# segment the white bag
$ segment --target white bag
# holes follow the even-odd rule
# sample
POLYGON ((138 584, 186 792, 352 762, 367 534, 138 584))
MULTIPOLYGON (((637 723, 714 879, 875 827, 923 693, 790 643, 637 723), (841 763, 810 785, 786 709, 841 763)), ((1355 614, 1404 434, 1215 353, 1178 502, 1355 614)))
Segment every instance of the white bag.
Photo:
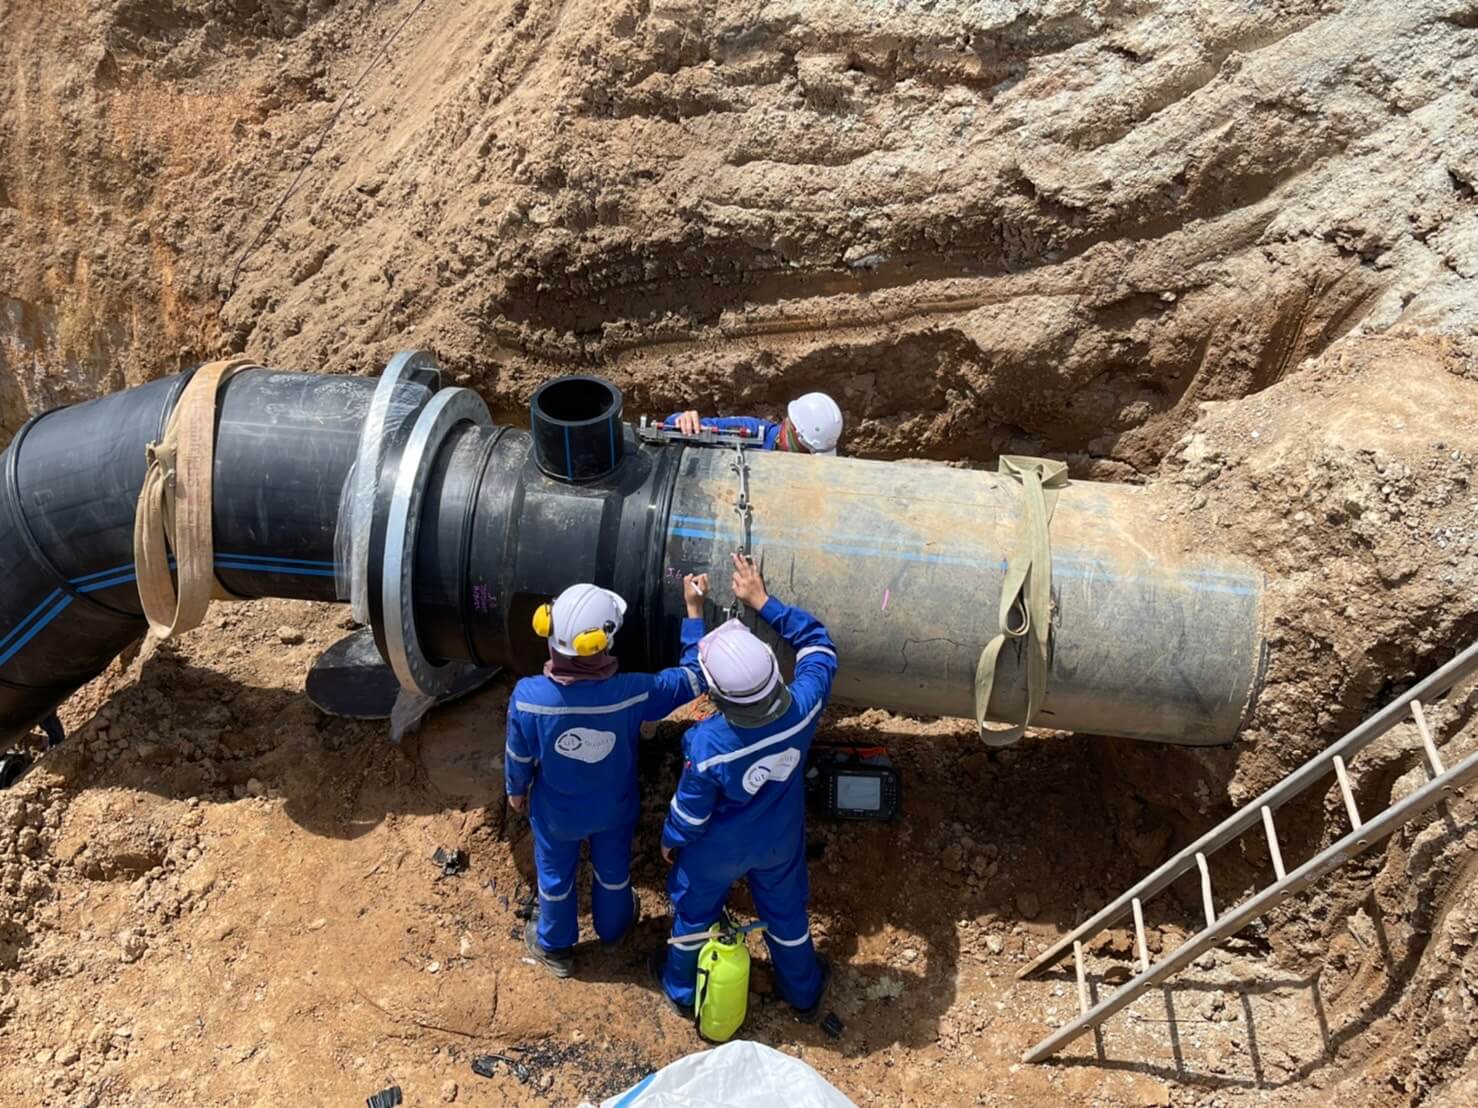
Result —
MULTIPOLYGON (((775 1108, 778 1104, 791 1108, 857 1108, 851 1101, 802 1061, 755 1042, 735 1040, 708 1051, 689 1055, 652 1074, 627 1091, 602 1102, 599 1108, 775 1108)), ((580 1108, 595 1108, 587 1103, 580 1108)))

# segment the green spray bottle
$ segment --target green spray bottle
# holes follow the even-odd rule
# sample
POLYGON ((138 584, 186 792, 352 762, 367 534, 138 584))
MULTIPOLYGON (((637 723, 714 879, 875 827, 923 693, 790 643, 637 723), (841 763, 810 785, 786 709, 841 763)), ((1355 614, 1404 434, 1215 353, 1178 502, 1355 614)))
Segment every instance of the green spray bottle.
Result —
MULTIPOLYGON (((694 1016, 699 1034, 706 1040, 717 1043, 727 1042, 739 1031, 747 1015, 751 959, 745 941, 750 933, 764 930, 762 921, 738 927, 726 915, 707 932, 709 938, 699 952, 695 987, 694 1016)), ((674 942, 699 937, 695 935, 675 937, 674 942)))

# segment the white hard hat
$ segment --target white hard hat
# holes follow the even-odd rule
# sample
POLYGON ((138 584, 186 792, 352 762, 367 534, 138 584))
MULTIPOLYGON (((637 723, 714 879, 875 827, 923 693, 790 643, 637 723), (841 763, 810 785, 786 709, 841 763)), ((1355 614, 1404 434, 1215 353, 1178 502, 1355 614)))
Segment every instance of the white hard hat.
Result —
POLYGON ((731 619, 699 640, 699 664, 710 686, 710 696, 731 720, 742 726, 760 726, 777 718, 787 710, 791 701, 789 691, 781 679, 778 663, 771 648, 757 637, 739 619, 731 619))
POLYGON ((551 649, 563 655, 572 657, 589 656, 609 650, 622 623, 627 606, 623 598, 613 592, 588 583, 572 585, 561 593, 551 605, 544 605, 534 614, 535 631, 546 636, 551 649))
POLYGON ((801 441, 810 453, 822 455, 835 455, 837 446, 843 427, 843 417, 839 406, 828 394, 813 391, 798 398, 789 404, 787 414, 801 441))

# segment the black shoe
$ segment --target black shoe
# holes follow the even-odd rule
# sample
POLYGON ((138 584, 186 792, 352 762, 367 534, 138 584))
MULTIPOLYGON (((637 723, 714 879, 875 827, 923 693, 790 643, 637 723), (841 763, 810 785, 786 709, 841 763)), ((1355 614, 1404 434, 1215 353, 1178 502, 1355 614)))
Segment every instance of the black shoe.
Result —
POLYGON ((665 990, 664 973, 668 950, 667 944, 663 943, 651 951, 647 959, 647 966, 649 974, 663 998, 674 1012, 685 1019, 692 1019, 691 1011, 669 995, 665 990))
POLYGON ((574 974, 574 961, 570 949, 547 951, 540 944, 537 937, 538 916, 525 923, 524 936, 526 948, 530 954, 554 976, 558 978, 568 978, 574 974))
POLYGON ((817 955, 822 977, 821 987, 816 1000, 811 1007, 807 1008, 792 1007, 794 1017, 799 1021, 805 1023, 813 1023, 818 1020, 830 986, 832 977, 832 968, 829 959, 824 956, 817 955))
POLYGON ((632 888, 633 914, 632 921, 628 928, 617 938, 609 942, 602 940, 600 944, 601 949, 607 952, 615 952, 621 949, 633 933, 641 920, 641 908, 639 899, 632 888))

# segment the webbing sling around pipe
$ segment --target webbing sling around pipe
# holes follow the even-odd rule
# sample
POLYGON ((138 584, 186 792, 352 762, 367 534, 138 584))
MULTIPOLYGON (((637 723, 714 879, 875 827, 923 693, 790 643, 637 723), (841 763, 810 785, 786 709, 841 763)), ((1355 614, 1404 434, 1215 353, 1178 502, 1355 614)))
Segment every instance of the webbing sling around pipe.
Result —
MULTIPOLYGON (((533 670, 544 648, 528 627, 533 609, 572 581, 589 580, 620 591, 631 607, 618 646, 624 666, 667 665, 677 654, 681 573, 721 568, 744 539, 731 451, 643 441, 620 418, 620 393, 594 377, 573 381, 560 395, 560 447, 590 458, 589 478, 574 484, 540 468, 529 431, 493 426, 468 390, 421 388, 383 441, 360 441, 364 425, 384 415, 376 380, 245 368, 225 383, 220 393, 213 489, 215 572, 225 590, 240 596, 340 600, 340 516, 363 483, 365 604, 377 639, 403 679, 432 686, 449 661, 533 670)), ((977 659, 998 628, 996 609, 1021 510, 1021 486, 1006 476, 942 467, 746 451, 753 543, 777 594, 822 616, 841 649, 836 700, 915 714, 971 716, 977 659)), ((1186 555, 1184 537, 1143 488, 1076 482, 1060 491, 1051 524, 1052 650, 1037 726, 1190 744, 1224 743, 1233 739, 1262 679, 1261 574, 1240 562, 1186 555)), ((145 631, 133 579, 132 514, 145 473, 145 444, 159 440, 183 383, 172 378, 48 414, 12 447, 0 472, 14 472, 15 497, 0 498, 0 571, 11 585, 0 602, 0 739, 21 732, 145 631), (28 528, 44 558, 35 557, 21 528, 28 528)), ((987 717, 1017 723, 1027 711, 1022 653, 1009 643, 1001 649, 987 717)), ((726 575, 715 577, 714 615, 729 602, 726 575)))
POLYGON ((133 543, 135 573, 142 610, 154 633, 164 639, 199 625, 214 595, 230 596, 221 589, 214 572, 213 467, 216 414, 221 387, 240 369, 252 364, 248 358, 231 358, 202 366, 184 387, 161 439, 145 447, 148 466, 136 507, 133 543))

